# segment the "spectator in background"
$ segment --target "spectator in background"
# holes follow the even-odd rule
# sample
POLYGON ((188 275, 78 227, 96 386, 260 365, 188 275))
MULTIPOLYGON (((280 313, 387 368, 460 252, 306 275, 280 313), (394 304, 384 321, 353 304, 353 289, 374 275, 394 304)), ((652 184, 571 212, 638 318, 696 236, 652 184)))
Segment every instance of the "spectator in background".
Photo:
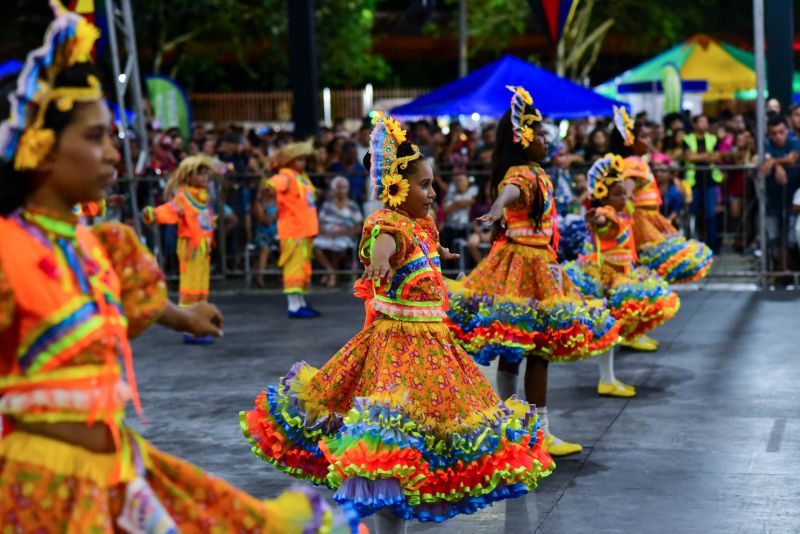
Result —
POLYGON ((491 160, 495 145, 495 133, 496 125, 492 124, 483 127, 481 131, 481 138, 476 151, 474 165, 481 169, 489 170, 491 167, 491 160))
POLYGON ((785 118, 776 116, 769 119, 767 131, 768 139, 766 146, 767 159, 760 168, 761 174, 766 177, 767 206, 766 229, 772 257, 779 270, 788 270, 788 244, 794 242, 794 236, 789 226, 794 194, 800 184, 798 180, 798 170, 795 166, 800 156, 800 140, 789 139, 789 127, 785 118))
POLYGON ((274 189, 270 187, 260 186, 251 210, 255 221, 255 244, 258 248, 259 252, 257 264, 256 285, 262 289, 265 285, 263 272, 266 268, 273 248, 278 248, 277 231, 277 202, 274 189))
POLYGON ((472 225, 472 230, 467 241, 467 248, 469 255, 473 262, 473 266, 478 264, 482 258, 481 246, 490 245, 493 240, 491 224, 477 221, 478 218, 486 214, 491 209, 491 184, 490 180, 486 180, 482 187, 480 187, 475 201, 470 208, 469 219, 472 225))
POLYGON ((609 151, 609 139, 608 134, 605 129, 601 127, 597 127, 592 131, 590 135, 584 151, 584 161, 587 165, 591 165, 597 160, 603 157, 609 151))
POLYGON ((466 172, 472 153, 472 147, 469 137, 462 126, 456 122, 450 124, 450 131, 448 134, 446 148, 444 154, 444 159, 442 163, 454 173, 466 172))
MULTIPOLYGON (((741 252, 744 248, 744 230, 741 226, 744 202, 743 201, 747 186, 747 177, 751 171, 741 168, 729 170, 727 174, 728 194, 727 200, 729 208, 728 218, 729 228, 734 234, 734 249, 741 252)), ((734 144, 726 160, 728 164, 741 166, 752 163, 756 158, 755 143, 752 135, 748 130, 744 129, 734 133, 734 144)))
POLYGON ((424 120, 420 120, 415 124, 414 131, 415 145, 416 143, 423 157, 427 159, 434 157, 433 142, 433 130, 429 122, 424 120))
POLYGON ((719 243, 717 229, 717 210, 719 191, 719 186, 724 180, 724 174, 714 165, 719 159, 717 151, 718 138, 710 133, 708 117, 701 113, 693 118, 693 132, 684 136, 683 145, 686 170, 686 182, 693 188, 693 200, 692 211, 695 218, 696 227, 702 227, 704 231, 699 234, 714 253, 719 253, 719 243), (701 169, 696 166, 706 167, 701 169))
POLYGON ((369 150, 369 146, 372 127, 369 123, 364 123, 359 129, 357 136, 357 161, 362 162, 369 150))
POLYGON ((790 123, 790 136, 794 139, 800 139, 800 104, 794 104, 790 109, 789 119, 790 123))
POLYGON ((661 212, 674 227, 680 228, 686 204, 679 175, 680 171, 679 165, 665 154, 661 153, 654 153, 651 158, 652 168, 660 193, 662 199, 662 203, 660 207, 661 212))
POLYGON ((343 137, 335 137, 330 141, 326 145, 327 156, 328 170, 334 165, 339 163, 340 161, 342 149, 345 141, 343 137))
POLYGON ((334 173, 345 176, 349 183, 349 192, 350 198, 360 204, 364 202, 366 197, 367 171, 360 161, 357 160, 357 147, 355 143, 351 141, 345 141, 342 146, 341 151, 341 155, 339 161, 330 165, 327 172, 334 173))
POLYGON ((474 203, 478 193, 477 187, 471 185, 469 178, 466 174, 461 173, 453 175, 452 190, 448 192, 444 202, 443 210, 445 218, 440 234, 442 246, 458 251, 457 240, 466 241, 471 233, 472 227, 470 217, 470 208, 474 203))
POLYGON ((356 243, 355 238, 360 234, 363 218, 361 210, 356 203, 349 198, 350 181, 343 176, 336 176, 331 183, 331 189, 330 198, 324 202, 319 212, 319 234, 314 239, 314 246, 316 258, 326 271, 321 281, 323 285, 330 288, 337 287, 338 283, 335 271, 350 268, 356 243))

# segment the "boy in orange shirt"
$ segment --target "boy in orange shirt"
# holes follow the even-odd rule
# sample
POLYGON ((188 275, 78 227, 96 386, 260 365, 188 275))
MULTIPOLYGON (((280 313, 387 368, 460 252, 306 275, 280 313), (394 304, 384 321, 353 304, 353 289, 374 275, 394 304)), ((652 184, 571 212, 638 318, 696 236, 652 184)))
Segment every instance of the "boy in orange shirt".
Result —
POLYGON ((318 221, 316 203, 316 190, 305 171, 306 165, 306 157, 313 153, 313 144, 309 141, 285 145, 272 158, 273 167, 279 169, 277 174, 266 180, 266 185, 276 191, 278 208, 277 231, 281 251, 278 265, 282 269, 284 292, 287 296, 289 318, 313 318, 319 316, 319 312, 306 303, 305 297, 310 285, 312 269, 312 240, 318 233, 318 221))

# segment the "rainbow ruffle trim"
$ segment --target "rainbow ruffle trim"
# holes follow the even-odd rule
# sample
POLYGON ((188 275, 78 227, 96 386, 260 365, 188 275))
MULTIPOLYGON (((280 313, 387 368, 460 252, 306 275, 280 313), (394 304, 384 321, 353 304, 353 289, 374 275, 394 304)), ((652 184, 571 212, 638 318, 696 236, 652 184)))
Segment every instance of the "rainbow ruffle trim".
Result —
POLYGON ((353 399, 352 408, 345 414, 331 412, 310 400, 310 382, 319 371, 304 362, 295 364, 277 387, 271 386, 257 398, 254 410, 239 413, 241 426, 254 454, 292 476, 318 484, 324 484, 336 491, 334 500, 352 505, 362 517, 388 507, 401 518, 440 522, 459 514, 470 514, 498 500, 520 496, 535 488, 556 466, 543 448, 535 407, 513 397, 489 410, 471 415, 468 420, 434 422, 405 401, 400 391, 353 399))
POLYGON ((618 327, 609 310, 599 302, 592 304, 579 303, 568 299, 543 301, 495 297, 464 292, 451 296, 447 323, 461 345, 479 364, 488 365, 496 358, 502 357, 511 363, 518 362, 528 355, 537 355, 551 361, 575 361, 602 353, 618 341, 618 327))
MULTIPOLYGON (((605 296, 612 314, 619 324, 619 334, 625 338, 633 340, 653 330, 674 316, 680 306, 678 295, 670 290, 668 284, 655 273, 645 267, 636 267, 626 274, 619 273, 618 276, 623 277, 623 282, 616 284, 613 288, 605 289, 600 278, 600 268, 592 264, 573 260, 562 265, 563 271, 584 294, 599 298, 605 296)), ((592 256, 588 256, 586 261, 591 261, 592 256)))
POLYGON ((713 254, 710 248, 704 243, 694 240, 689 240, 678 234, 668 235, 661 242, 646 244, 638 250, 639 263, 657 272, 667 283, 686 283, 696 281, 704 278, 713 261, 713 254))

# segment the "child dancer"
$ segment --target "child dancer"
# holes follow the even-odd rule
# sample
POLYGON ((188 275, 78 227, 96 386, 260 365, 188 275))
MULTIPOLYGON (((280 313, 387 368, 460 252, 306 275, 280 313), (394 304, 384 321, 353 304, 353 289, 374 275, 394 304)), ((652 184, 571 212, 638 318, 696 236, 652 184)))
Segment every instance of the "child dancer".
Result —
POLYGON ((404 532, 406 519, 441 522, 460 513, 471 513, 497 500, 519 496, 532 489, 555 466, 542 447, 535 408, 513 397, 502 402, 465 352, 457 346, 443 321, 448 299, 439 267, 441 258, 455 258, 439 245, 435 223, 428 213, 435 197, 431 168, 394 119, 379 116, 373 129, 369 153, 365 158, 377 197, 386 205, 365 220, 359 255, 367 270, 357 286, 358 295, 366 301, 368 312, 364 328, 318 371, 304 362, 296 363, 279 384, 258 395, 253 411, 241 412, 242 427, 254 453, 286 473, 336 490, 335 500, 354 503, 362 516, 378 512, 379 533, 404 532))
MULTIPOLYGON (((165 192, 170 201, 157 207, 147 206, 142 211, 144 222, 148 224, 178 224, 178 243, 177 250, 180 271, 179 278, 179 305, 187 306, 208 300, 210 280, 210 259, 214 228, 216 221, 209 199, 208 188, 209 179, 213 163, 206 154, 186 157, 169 178, 165 192)), ((207 344, 214 342, 212 337, 200 337, 184 334, 184 343, 207 344)))
POLYGON ((75 203, 100 201, 119 157, 110 138, 111 113, 106 106, 95 69, 87 62, 99 31, 82 18, 54 4, 58 16, 48 30, 43 46, 29 55, 11 99, 11 115, 0 127, 0 316, 0 405, 4 434, 0 442, 0 523, 10 532, 257 532, 284 533, 352 531, 358 522, 343 522, 324 508, 321 498, 295 490, 272 502, 261 501, 179 459, 158 450, 123 424, 125 406, 130 399, 140 410, 129 340, 155 321, 172 328, 202 335, 221 335, 221 315, 210 303, 181 309, 168 302, 162 272, 130 228, 109 222, 92 228, 81 226, 72 210, 75 203))
MULTIPOLYGON (((606 298, 619 327, 620 335, 629 339, 636 339, 670 319, 676 312, 679 306, 678 297, 657 274, 644 267, 635 268, 636 253, 631 221, 626 212, 626 195, 623 158, 609 154, 594 163, 588 174, 588 185, 592 194, 592 209, 586 214, 595 242, 595 252, 580 259, 564 265, 564 270, 570 279, 586 294, 606 298)), ((622 383, 615 378, 614 369, 613 349, 598 357, 600 376, 597 390, 598 394, 620 397, 633 397, 636 393, 635 388, 622 383)))
POLYGON ((686 239, 659 211, 662 201, 656 181, 647 162, 642 157, 648 155, 650 130, 644 125, 634 127, 624 108, 615 108, 615 121, 616 130, 612 135, 612 144, 621 155, 625 156, 624 178, 634 181, 632 200, 632 215, 634 236, 636 243, 639 263, 657 272, 667 283, 685 283, 700 280, 705 276, 713 261, 711 249, 703 243, 692 239, 686 239))
POLYGON ((292 143, 281 148, 272 158, 273 165, 280 171, 266 182, 275 189, 277 195, 278 211, 277 227, 281 250, 278 265, 282 269, 284 292, 287 296, 289 318, 299 319, 319 317, 320 313, 306 303, 305 298, 310 286, 312 270, 312 241, 319 231, 316 203, 316 190, 305 171, 307 157, 313 153, 313 147, 310 141, 299 143, 292 143))
POLYGON ((452 328, 460 342, 477 361, 485 365, 498 358, 498 391, 502 398, 516 393, 520 361, 527 357, 525 384, 526 399, 536 404, 545 436, 545 447, 551 455, 560 456, 581 452, 582 446, 559 439, 550 432, 546 408, 548 365, 550 361, 574 361, 602 352, 618 340, 618 330, 610 313, 598 302, 587 304, 571 281, 563 278, 555 253, 558 248, 557 216, 552 183, 539 164, 546 155, 546 145, 539 127, 541 116, 528 92, 523 87, 513 87, 511 107, 498 123, 492 170, 493 193, 496 199, 489 213, 480 219, 492 223, 505 219, 505 230, 495 242, 488 256, 461 282, 453 283, 449 317, 452 328))

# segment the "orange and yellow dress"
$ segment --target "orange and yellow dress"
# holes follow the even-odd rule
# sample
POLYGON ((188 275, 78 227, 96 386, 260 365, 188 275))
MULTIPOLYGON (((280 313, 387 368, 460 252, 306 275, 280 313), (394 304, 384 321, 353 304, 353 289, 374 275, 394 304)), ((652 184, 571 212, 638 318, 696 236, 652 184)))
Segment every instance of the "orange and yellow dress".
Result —
POLYGON ((606 217, 606 223, 601 227, 592 228, 595 243, 593 252, 582 257, 578 260, 564 264, 564 272, 585 294, 607 299, 608 305, 619 326, 619 333, 624 339, 633 340, 648 333, 674 316, 680 305, 678 295, 669 289, 669 285, 655 272, 643 266, 636 267, 636 250, 631 219, 625 214, 617 213, 611 206, 597 207, 596 214, 606 217))
POLYGON ((501 357, 512 363, 532 355, 555 361, 572 361, 598 354, 618 341, 618 329, 610 313, 598 299, 587 301, 571 281, 563 276, 554 251, 558 248, 557 215, 552 183, 539 164, 511 167, 498 187, 499 191, 512 184, 520 189, 520 197, 504 209, 506 224, 505 232, 495 242, 490 252, 464 280, 450 283, 451 303, 448 314, 450 326, 461 344, 479 363, 487 365, 495 358, 501 357), (541 202, 545 211, 540 221, 533 220, 529 215, 534 202, 541 202))
POLYGON ((180 186, 172 199, 168 202, 154 208, 149 206, 144 209, 144 222, 148 224, 177 224, 178 236, 177 253, 179 261, 179 305, 186 306, 208 300, 210 280, 210 262, 216 219, 209 201, 208 191, 203 188, 180 186))
POLYGON ((542 445, 535 408, 515 398, 501 401, 467 354, 455 343, 444 321, 448 298, 440 270, 437 229, 431 217, 414 221, 402 212, 382 208, 365 220, 359 256, 366 266, 371 262, 371 246, 381 233, 394 237, 397 252, 389 259, 393 272, 391 282, 377 285, 364 281, 357 284, 357 295, 365 299, 370 311, 365 327, 319 370, 303 362, 295 364, 281 382, 258 395, 254 410, 241 413, 241 424, 255 454, 290 475, 335 489, 337 502, 354 504, 362 517, 388 507, 401 518, 440 522, 459 514, 470 514, 492 502, 525 494, 555 467, 542 445))
MULTIPOLYGON (((107 222, 90 229, 78 224, 75 214, 61 214, 30 208, 0 218, 0 412, 4 419, 4 436, 0 441, 0 520, 5 532, 63 533, 162 532, 206 533, 305 532, 304 527, 324 520, 329 527, 335 526, 330 511, 321 508, 317 498, 296 490, 275 501, 263 502, 177 458, 160 451, 123 424, 124 406, 132 399, 139 410, 129 339, 147 328, 163 311, 168 301, 163 276, 153 257, 140 243, 131 228, 107 222), (67 442, 14 429, 15 424, 77 422, 108 425, 117 444, 116 453, 96 453, 67 442)), ((357 523, 338 520, 343 532, 357 528, 357 523)))
POLYGON ((637 248, 639 263, 655 271, 669 283, 685 283, 700 280, 705 276, 713 261, 713 253, 707 245, 699 241, 685 238, 659 211, 662 201, 658 186, 649 166, 642 158, 632 156, 624 159, 623 177, 634 179, 635 185, 632 202, 633 231, 637 248))
POLYGON ((283 289, 284 294, 298 293, 303 295, 309 291, 312 272, 313 237, 319 233, 318 217, 316 205, 316 191, 307 174, 299 172, 291 168, 281 168, 277 174, 266 181, 275 190, 278 204, 277 235, 280 242, 280 256, 277 265, 282 269, 283 289))

